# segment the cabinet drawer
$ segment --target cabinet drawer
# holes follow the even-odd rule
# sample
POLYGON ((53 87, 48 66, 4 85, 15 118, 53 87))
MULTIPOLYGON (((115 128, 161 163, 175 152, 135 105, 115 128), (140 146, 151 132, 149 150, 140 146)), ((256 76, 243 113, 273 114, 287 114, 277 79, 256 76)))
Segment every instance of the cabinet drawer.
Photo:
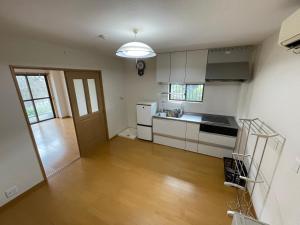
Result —
POLYGON ((232 153, 233 151, 229 149, 219 147, 208 145, 202 144, 198 144, 198 153, 199 153, 211 156, 220 158, 227 157, 232 157, 232 153))
POLYGON ((201 131, 199 134, 199 142, 210 143, 214 144, 228 147, 233 148, 235 147, 236 137, 228 136, 219 134, 215 134, 201 131))
POLYGON ((172 147, 181 149, 185 149, 185 141, 183 140, 175 139, 167 137, 160 136, 158 135, 154 135, 153 138, 153 142, 155 143, 164 145, 172 147))
POLYGON ((153 132, 156 134, 161 134, 179 138, 181 138, 185 139, 186 135, 186 122, 180 121, 171 120, 163 119, 155 119, 154 117, 153 122, 153 132))

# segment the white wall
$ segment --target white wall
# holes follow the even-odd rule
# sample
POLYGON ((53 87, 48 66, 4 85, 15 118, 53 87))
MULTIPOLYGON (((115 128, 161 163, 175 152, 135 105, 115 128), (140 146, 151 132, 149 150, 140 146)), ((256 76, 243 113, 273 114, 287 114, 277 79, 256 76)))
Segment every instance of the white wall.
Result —
MULTIPOLYGON (((294 225, 299 224, 300 218, 299 208, 300 200, 300 174, 296 174, 295 167, 296 157, 300 158, 299 132, 300 122, 300 103, 299 99, 300 95, 300 55, 293 54, 284 49, 279 47, 277 43, 278 39, 278 33, 275 33, 261 44, 257 51, 254 72, 254 80, 242 86, 239 107, 238 111, 239 117, 247 117, 252 118, 259 117, 287 138, 286 144, 282 154, 266 204, 263 208, 260 208, 261 204, 261 199, 257 194, 254 199, 254 204, 260 219, 273 225, 294 225)), ((273 163, 270 158, 266 158, 263 163, 268 167, 273 163)))
MULTIPOLYGON (((156 101, 160 103, 163 101, 167 101, 167 108, 173 108, 178 106, 178 103, 168 102, 167 95, 160 95, 159 93, 168 91, 168 85, 163 85, 156 83, 156 59, 148 59, 146 62, 146 67, 145 74, 140 77, 137 73, 134 60, 127 60, 125 65, 126 71, 126 98, 128 121, 128 127, 136 127, 136 110, 135 106, 137 102, 145 100, 150 101, 156 101)), ((221 82, 217 83, 207 83, 205 86, 204 95, 204 99, 202 103, 183 103, 185 112, 208 113, 226 115, 231 115, 235 116, 236 114, 240 88, 240 83, 234 83, 221 82)))
POLYGON ((125 106, 123 100, 125 90, 124 88, 123 63, 119 59, 68 48, 54 44, 26 39, 2 36, 0 39, 0 102, 1 108, 0 125, 0 206, 6 203, 10 199, 6 199, 3 192, 12 186, 17 185, 19 190, 19 194, 25 191, 42 180, 42 176, 33 147, 17 95, 9 68, 10 64, 17 65, 55 67, 89 69, 102 69, 105 100, 109 130, 109 136, 112 137, 127 126, 127 122, 125 106))
POLYGON ((69 117, 73 116, 72 115, 70 103, 65 80, 64 72, 62 71, 54 70, 49 71, 50 88, 54 99, 53 103, 54 103, 57 115, 56 116, 60 118, 69 117))
POLYGON ((135 60, 126 60, 125 64, 126 84, 125 82, 126 88, 126 101, 128 120, 128 127, 136 127, 136 103, 139 101, 158 101, 158 94, 162 88, 155 83, 155 64, 153 59, 146 60, 146 68, 144 76, 139 76, 135 68, 135 60))

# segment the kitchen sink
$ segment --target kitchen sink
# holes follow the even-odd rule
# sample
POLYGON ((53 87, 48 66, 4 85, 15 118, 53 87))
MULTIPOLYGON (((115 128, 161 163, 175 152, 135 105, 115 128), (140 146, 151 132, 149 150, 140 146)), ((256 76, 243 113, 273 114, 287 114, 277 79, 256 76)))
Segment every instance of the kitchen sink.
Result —
POLYGON ((178 112, 180 111, 173 110, 169 110, 171 111, 161 112, 156 115, 163 117, 176 118, 181 118, 183 115, 183 113, 178 112))
POLYGON ((167 115, 167 117, 174 118, 180 118, 184 115, 183 114, 179 114, 177 115, 173 115, 171 116, 167 115))

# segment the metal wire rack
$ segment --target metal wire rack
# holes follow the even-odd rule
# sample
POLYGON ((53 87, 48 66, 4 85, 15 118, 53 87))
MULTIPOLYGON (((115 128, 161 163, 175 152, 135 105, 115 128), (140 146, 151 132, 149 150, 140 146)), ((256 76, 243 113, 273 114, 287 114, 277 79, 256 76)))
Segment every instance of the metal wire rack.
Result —
POLYGON ((258 118, 253 119, 240 119, 240 128, 236 147, 232 155, 235 165, 235 171, 240 179, 245 181, 245 185, 237 184, 233 182, 224 182, 225 185, 236 188, 237 194, 236 200, 228 203, 229 210, 227 212, 228 215, 232 215, 237 212, 242 213, 248 216, 254 217, 252 208, 253 206, 251 201, 255 190, 258 184, 264 184, 265 190, 265 196, 263 200, 263 206, 265 205, 270 189, 279 161, 286 139, 272 128, 258 118), (271 174, 265 175, 262 169, 262 165, 264 158, 268 151, 276 151, 276 159, 271 174), (252 140, 252 144, 249 144, 250 137, 252 140))

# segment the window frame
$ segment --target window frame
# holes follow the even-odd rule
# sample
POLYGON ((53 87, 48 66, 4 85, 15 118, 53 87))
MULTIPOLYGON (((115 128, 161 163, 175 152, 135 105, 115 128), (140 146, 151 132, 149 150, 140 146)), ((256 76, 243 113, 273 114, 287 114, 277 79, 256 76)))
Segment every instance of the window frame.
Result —
MULTIPOLYGON (((35 122, 30 122, 30 120, 27 114, 26 115, 30 125, 36 124, 41 122, 57 118, 56 113, 54 107, 52 96, 51 94, 49 82, 47 73, 28 73, 24 72, 26 73, 16 73, 16 80, 18 76, 20 77, 24 77, 29 91, 30 98, 25 100, 24 101, 23 96, 21 96, 23 103, 25 109, 25 102, 32 102, 32 104, 35 114, 37 121, 35 122), (40 76, 44 77, 45 85, 46 83, 47 92, 48 96, 46 97, 39 97, 37 98, 33 97, 32 90, 32 88, 28 79, 28 77, 32 77, 30 76, 40 76), (38 110, 37 112, 35 100, 43 100, 45 99, 49 99, 53 115, 53 117, 41 120, 39 117, 38 110)), ((19 91, 20 91, 21 94, 21 90, 18 81, 17 82, 19 91)))
POLYGON ((205 90, 205 84, 201 83, 203 84, 197 84, 195 83, 185 84, 169 83, 169 89, 168 100, 171 101, 178 101, 176 102, 181 101, 185 102, 198 103, 203 102, 205 90), (189 100, 186 99, 187 95, 187 86, 190 85, 202 85, 203 87, 202 96, 201 100, 197 101, 193 101, 189 100), (171 96, 172 95, 171 90, 171 86, 173 85, 184 85, 185 87, 184 100, 180 99, 172 99, 171 96))

